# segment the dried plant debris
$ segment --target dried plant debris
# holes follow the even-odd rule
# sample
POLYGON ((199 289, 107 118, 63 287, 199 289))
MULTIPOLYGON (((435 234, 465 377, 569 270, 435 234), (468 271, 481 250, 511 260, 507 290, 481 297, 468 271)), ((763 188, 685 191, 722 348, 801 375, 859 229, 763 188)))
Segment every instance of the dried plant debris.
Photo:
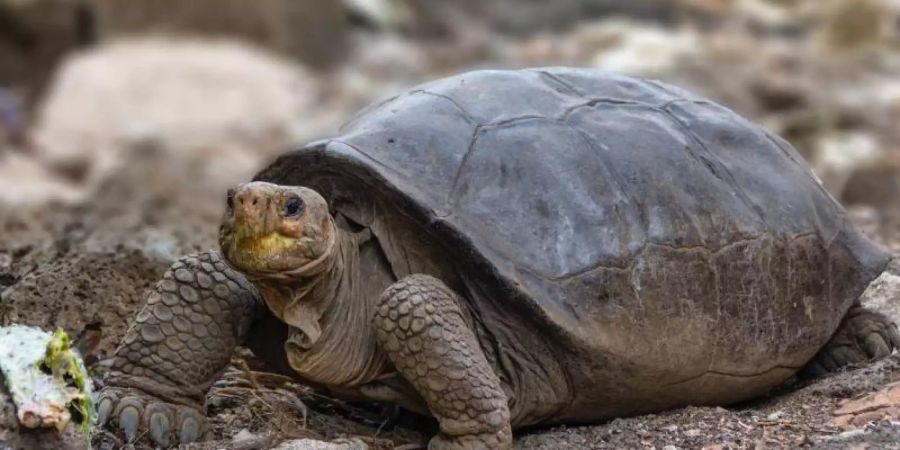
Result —
POLYGON ((71 345, 68 335, 61 329, 52 334, 33 327, 14 325, 0 328, 0 365, 6 384, 15 404, 19 423, 26 428, 56 428, 61 434, 70 422, 77 424, 82 433, 88 435, 93 415, 91 392, 91 380, 79 354, 71 345))

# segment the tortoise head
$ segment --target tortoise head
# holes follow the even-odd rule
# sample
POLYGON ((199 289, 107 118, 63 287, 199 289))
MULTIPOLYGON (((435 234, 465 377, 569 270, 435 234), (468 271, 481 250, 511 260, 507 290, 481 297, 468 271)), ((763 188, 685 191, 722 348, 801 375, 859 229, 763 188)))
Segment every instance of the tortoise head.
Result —
POLYGON ((236 186, 227 192, 227 209, 220 228, 219 241, 221 250, 226 259, 237 268, 252 277, 275 277, 289 273, 309 272, 330 254, 336 240, 334 224, 325 199, 312 189, 295 186, 286 186, 263 182, 251 182, 236 186))

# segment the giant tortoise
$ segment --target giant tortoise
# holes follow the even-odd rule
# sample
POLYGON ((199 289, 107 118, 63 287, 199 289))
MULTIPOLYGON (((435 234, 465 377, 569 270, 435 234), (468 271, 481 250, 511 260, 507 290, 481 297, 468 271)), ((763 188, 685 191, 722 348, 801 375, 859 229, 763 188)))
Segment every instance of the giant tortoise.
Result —
POLYGON ((889 256, 857 231, 791 145, 716 103, 661 82, 584 69, 546 68, 515 71, 475 71, 425 84, 363 110, 333 138, 317 141, 282 156, 252 180, 229 191, 219 250, 182 258, 154 288, 117 351, 99 406, 101 421, 133 439, 144 429, 161 446, 203 438, 207 425, 197 408, 237 345, 245 344, 274 366, 289 367, 297 378, 340 397, 392 403, 437 418, 441 430, 430 442, 429 449, 510 449, 513 429, 537 424, 586 423, 689 405, 725 405, 761 395, 801 371, 814 374, 889 354, 899 342, 892 322, 861 307, 857 298, 886 265, 889 256))

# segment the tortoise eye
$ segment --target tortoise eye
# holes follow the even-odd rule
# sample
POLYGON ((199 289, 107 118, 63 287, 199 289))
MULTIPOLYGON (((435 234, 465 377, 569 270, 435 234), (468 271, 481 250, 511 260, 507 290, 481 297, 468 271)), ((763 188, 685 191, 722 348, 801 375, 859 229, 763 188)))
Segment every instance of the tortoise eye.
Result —
POLYGON ((302 199, 298 197, 291 197, 285 204, 283 210, 283 215, 288 217, 297 216, 301 214, 304 208, 304 203, 302 199))

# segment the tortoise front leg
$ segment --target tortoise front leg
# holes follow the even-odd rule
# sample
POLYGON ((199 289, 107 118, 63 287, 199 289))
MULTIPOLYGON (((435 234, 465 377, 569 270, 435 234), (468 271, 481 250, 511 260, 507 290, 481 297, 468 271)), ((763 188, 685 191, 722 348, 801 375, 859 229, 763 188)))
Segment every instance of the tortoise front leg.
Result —
POLYGON ((98 421, 100 425, 118 425, 129 442, 134 441, 142 430, 147 430, 155 443, 164 447, 198 440, 205 432, 205 417, 200 411, 207 390, 227 365, 236 346, 242 343, 252 322, 263 306, 255 289, 243 276, 229 267, 216 251, 186 257, 174 263, 150 293, 115 354, 112 366, 98 400, 98 421))
POLYGON ((438 279, 424 275, 412 275, 393 284, 381 295, 375 321, 377 339, 397 369, 424 398, 430 411, 440 422, 440 433, 430 441, 430 450, 512 449, 512 434, 507 399, 499 380, 483 353, 475 335, 464 319, 458 297, 438 279))

